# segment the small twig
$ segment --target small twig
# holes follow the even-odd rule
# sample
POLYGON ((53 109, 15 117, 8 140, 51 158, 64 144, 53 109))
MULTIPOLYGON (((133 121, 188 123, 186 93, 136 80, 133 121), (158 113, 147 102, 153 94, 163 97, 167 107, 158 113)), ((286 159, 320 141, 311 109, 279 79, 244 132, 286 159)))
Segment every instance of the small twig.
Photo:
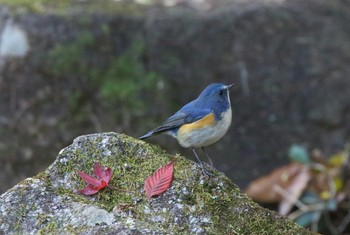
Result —
POLYGON ((323 172, 327 170, 325 166, 319 163, 313 163, 309 166, 311 166, 311 169, 317 170, 321 172, 323 172))
POLYGON ((301 210, 303 211, 306 210, 307 206, 299 200, 298 199, 291 196, 289 192, 285 190, 278 185, 274 185, 273 190, 275 191, 281 195, 286 199, 291 202, 301 210))
POLYGON ((318 225, 321 215, 320 211, 319 213, 314 213, 312 217, 311 229, 312 231, 317 232, 318 230, 318 225))
POLYGON ((350 212, 349 210, 347 214, 344 218, 337 228, 337 229, 340 235, 341 234, 342 234, 345 229, 346 229, 350 222, 350 212))
POLYGON ((125 192, 129 193, 133 193, 132 192, 124 189, 119 188, 109 185, 106 186, 111 189, 125 192))
POLYGON ((323 211, 325 209, 325 205, 322 203, 316 203, 318 204, 313 204, 309 206, 305 206, 306 208, 307 209, 303 209, 297 210, 287 216, 291 219, 294 220, 304 214, 309 212, 316 211, 323 211))
POLYGON ((289 218, 292 220, 294 220, 299 217, 305 213, 309 212, 304 210, 298 209, 300 210, 297 210, 289 214, 288 217, 289 218))
POLYGON ((330 198, 335 198, 337 192, 335 183, 333 179, 333 177, 332 177, 328 174, 326 175, 327 179, 327 183, 329 187, 330 198))
POLYGON ((329 213, 326 211, 324 211, 323 214, 324 221, 326 226, 331 233, 332 235, 336 235, 340 234, 335 226, 333 225, 329 216, 329 213))

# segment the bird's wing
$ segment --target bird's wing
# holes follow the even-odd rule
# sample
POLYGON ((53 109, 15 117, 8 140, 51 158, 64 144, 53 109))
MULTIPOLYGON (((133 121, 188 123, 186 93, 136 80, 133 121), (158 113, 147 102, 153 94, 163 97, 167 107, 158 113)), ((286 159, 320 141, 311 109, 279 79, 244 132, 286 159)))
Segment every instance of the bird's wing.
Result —
POLYGON ((167 119, 162 125, 152 130, 143 136, 140 137, 140 139, 144 139, 158 133, 174 129, 180 127, 181 125, 194 122, 204 117, 210 113, 212 111, 209 109, 200 109, 192 108, 188 106, 185 106, 172 116, 167 119))

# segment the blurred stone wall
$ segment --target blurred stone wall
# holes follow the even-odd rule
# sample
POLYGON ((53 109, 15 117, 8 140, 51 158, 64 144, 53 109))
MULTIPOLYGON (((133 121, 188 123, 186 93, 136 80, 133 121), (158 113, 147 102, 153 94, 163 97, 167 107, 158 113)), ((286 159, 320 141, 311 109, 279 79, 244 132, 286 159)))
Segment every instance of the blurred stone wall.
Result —
MULTIPOLYGON (((0 32, 2 36, 7 25, 11 24, 22 30, 30 48, 21 55, 0 57, 0 149, 1 177, 0 191, 4 191, 20 179, 34 174, 52 162, 59 150, 70 143, 77 135, 103 131, 118 131, 137 137, 160 123, 184 104, 195 98, 204 87, 212 82, 236 83, 231 93, 233 113, 233 122, 228 134, 219 142, 208 149, 217 168, 233 179, 242 188, 251 180, 288 161, 287 150, 291 144, 303 144, 310 150, 318 148, 327 153, 332 153, 343 148, 349 137, 350 99, 350 65, 350 5, 348 1, 269 1, 231 2, 208 10, 188 8, 165 8, 158 6, 149 7, 142 15, 109 14, 76 12, 65 15, 53 14, 16 14, 0 7, 0 32), (129 103, 118 103, 118 99, 102 99, 101 75, 112 76, 115 71, 105 74, 95 68, 109 69, 114 66, 122 66, 124 60, 117 60, 116 64, 108 62, 134 51, 135 39, 142 47, 132 65, 131 70, 141 70, 135 76, 142 81, 152 73, 157 74, 157 81, 136 91, 137 95, 131 99, 143 100, 140 107, 132 102, 128 113, 129 103), (82 39, 82 48, 72 43, 82 39), (84 56, 79 60, 69 60, 73 56, 84 56), (87 32, 91 34, 87 37, 81 37, 87 32)), ((172 153, 181 152, 193 159, 190 151, 181 149, 170 137, 160 136, 148 140, 160 145, 172 153)), ((125 77, 116 72, 115 83, 119 85, 125 77)))

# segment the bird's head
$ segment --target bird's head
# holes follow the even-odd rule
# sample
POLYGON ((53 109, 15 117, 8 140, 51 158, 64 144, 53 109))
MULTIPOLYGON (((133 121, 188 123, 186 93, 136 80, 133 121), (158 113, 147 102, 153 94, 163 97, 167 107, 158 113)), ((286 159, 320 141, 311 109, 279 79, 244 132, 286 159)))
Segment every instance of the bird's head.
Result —
POLYGON ((220 83, 213 83, 206 87, 199 96, 198 99, 203 100, 211 100, 217 102, 223 102, 228 101, 229 103, 229 95, 228 97, 229 89, 235 84, 227 85, 220 83))

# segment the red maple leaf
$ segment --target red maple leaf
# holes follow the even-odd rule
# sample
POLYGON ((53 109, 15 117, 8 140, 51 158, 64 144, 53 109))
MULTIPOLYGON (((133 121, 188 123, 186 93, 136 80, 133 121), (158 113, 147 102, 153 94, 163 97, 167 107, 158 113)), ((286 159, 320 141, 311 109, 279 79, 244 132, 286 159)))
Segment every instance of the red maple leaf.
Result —
POLYGON ((144 188, 149 199, 150 198, 154 196, 157 196, 163 193, 169 188, 171 184, 173 179, 174 167, 174 162, 171 162, 166 165, 160 168, 153 173, 153 175, 149 176, 145 181, 145 183, 144 188))
POLYGON ((112 171, 110 168, 104 169, 102 167, 99 163, 95 162, 94 165, 94 174, 96 177, 91 176, 82 171, 78 171, 79 176, 88 184, 85 188, 84 188, 78 191, 84 195, 91 195, 95 194, 100 190, 104 188, 109 186, 109 182, 112 177, 112 171))

